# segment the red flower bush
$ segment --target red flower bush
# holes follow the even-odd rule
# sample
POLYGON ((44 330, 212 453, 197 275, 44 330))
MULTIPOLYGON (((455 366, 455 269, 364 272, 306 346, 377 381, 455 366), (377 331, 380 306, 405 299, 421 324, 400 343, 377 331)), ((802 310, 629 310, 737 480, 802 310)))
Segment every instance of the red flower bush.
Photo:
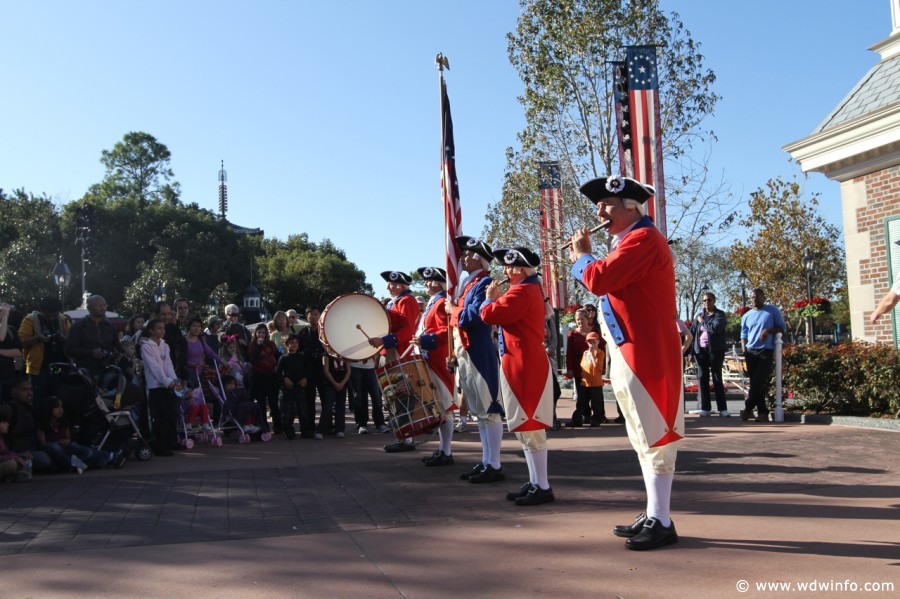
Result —
POLYGON ((739 316, 742 316, 751 309, 747 306, 742 306, 735 310, 735 314, 739 316))

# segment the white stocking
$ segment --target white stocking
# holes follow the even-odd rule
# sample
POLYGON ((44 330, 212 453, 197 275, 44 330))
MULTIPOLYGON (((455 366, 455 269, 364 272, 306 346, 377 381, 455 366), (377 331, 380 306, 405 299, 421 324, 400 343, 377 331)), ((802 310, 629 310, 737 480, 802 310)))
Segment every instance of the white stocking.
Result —
POLYGON ((482 456, 481 463, 486 466, 489 462, 489 445, 490 441, 488 437, 487 423, 479 420, 477 424, 482 447, 482 456))
POLYGON ((534 462, 532 453, 524 450, 524 454, 526 461, 527 465, 529 474, 529 482, 533 485, 537 484, 537 480, 535 472, 534 462))
POLYGON ((545 491, 550 488, 548 477, 548 449, 543 449, 530 453, 526 451, 526 456, 530 456, 535 473, 535 480, 532 482, 545 491))
POLYGON ((488 463, 495 469, 501 469, 500 455, 503 431, 503 421, 487 423, 487 435, 490 439, 488 446, 489 451, 488 458, 488 463))
POLYGON ((663 526, 669 527, 671 523, 670 510, 671 491, 674 477, 674 473, 659 474, 651 471, 644 472, 645 485, 647 493, 647 506, 646 513, 648 518, 657 518, 663 526))
POLYGON ((452 418, 446 418, 441 424, 439 429, 440 449, 445 455, 450 456, 451 454, 451 447, 454 423, 452 418))

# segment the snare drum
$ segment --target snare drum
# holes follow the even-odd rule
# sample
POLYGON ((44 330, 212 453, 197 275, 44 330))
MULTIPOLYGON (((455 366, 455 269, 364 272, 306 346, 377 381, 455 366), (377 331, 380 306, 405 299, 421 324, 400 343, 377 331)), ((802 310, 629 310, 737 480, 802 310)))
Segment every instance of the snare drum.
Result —
POLYGON ((379 353, 380 349, 369 344, 368 337, 383 337, 389 333, 390 325, 388 314, 382 304, 372 296, 354 292, 339 297, 329 303, 321 314, 319 322, 319 338, 328 354, 350 361, 363 361, 373 357, 379 353))
POLYGON ((442 420, 442 407, 425 362, 419 355, 402 361, 390 363, 376 370, 383 395, 384 403, 388 407, 389 423, 397 438, 401 440, 430 432, 439 426, 442 420))

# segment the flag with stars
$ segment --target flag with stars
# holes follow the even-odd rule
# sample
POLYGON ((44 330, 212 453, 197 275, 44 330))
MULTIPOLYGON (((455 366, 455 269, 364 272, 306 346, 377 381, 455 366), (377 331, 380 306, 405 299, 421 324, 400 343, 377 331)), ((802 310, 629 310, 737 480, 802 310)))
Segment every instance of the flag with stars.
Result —
POLYGON ((613 81, 614 105, 618 145, 618 156, 621 175, 632 177, 631 161, 630 154, 631 132, 630 115, 628 95, 628 83, 627 64, 623 61, 611 61, 613 81))
POLYGON ((441 76, 442 145, 441 186, 445 220, 445 237, 447 288, 448 295, 452 296, 458 285, 462 270, 462 253, 455 241, 456 237, 462 235, 462 219, 458 183, 455 165, 455 147, 450 104, 444 79, 441 76))
POLYGON ((627 46, 626 51, 628 106, 631 142, 630 146, 632 177, 645 184, 653 186, 656 191, 656 196, 647 202, 648 212, 662 233, 666 234, 664 183, 662 151, 662 134, 660 120, 659 95, 659 85, 657 73, 657 58, 655 46, 627 46))
POLYGON ((542 284, 545 297, 549 298, 551 306, 555 309, 564 309, 567 304, 567 292, 565 274, 566 269, 560 268, 564 261, 563 250, 556 249, 559 239, 563 236, 562 225, 562 200, 560 166, 558 161, 538 162, 538 181, 541 194, 541 222, 542 284))

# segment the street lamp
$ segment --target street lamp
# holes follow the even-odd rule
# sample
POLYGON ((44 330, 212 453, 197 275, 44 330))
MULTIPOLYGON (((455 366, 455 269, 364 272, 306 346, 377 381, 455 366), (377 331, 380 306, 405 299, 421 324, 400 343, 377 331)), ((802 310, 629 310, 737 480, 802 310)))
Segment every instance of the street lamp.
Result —
POLYGON ((51 273, 55 284, 59 290, 59 296, 60 302, 62 302, 65 290, 70 283, 72 274, 68 266, 60 255, 59 261, 51 273))
POLYGON ((692 318, 691 313, 691 305, 690 307, 691 296, 686 290, 682 296, 684 303, 686 316, 685 321, 690 322, 692 318))
POLYGON ((742 270, 739 275, 739 282, 741 287, 742 299, 742 307, 748 306, 747 305, 746 288, 749 284, 750 280, 747 274, 742 270))
MULTIPOLYGON (((807 282, 807 301, 811 307, 812 302, 812 287, 811 278, 815 268, 815 262, 808 248, 807 248, 803 258, 803 267, 806 272, 807 282)), ((810 314, 807 318, 807 327, 808 343, 813 343, 815 338, 814 325, 814 317, 810 314)))

